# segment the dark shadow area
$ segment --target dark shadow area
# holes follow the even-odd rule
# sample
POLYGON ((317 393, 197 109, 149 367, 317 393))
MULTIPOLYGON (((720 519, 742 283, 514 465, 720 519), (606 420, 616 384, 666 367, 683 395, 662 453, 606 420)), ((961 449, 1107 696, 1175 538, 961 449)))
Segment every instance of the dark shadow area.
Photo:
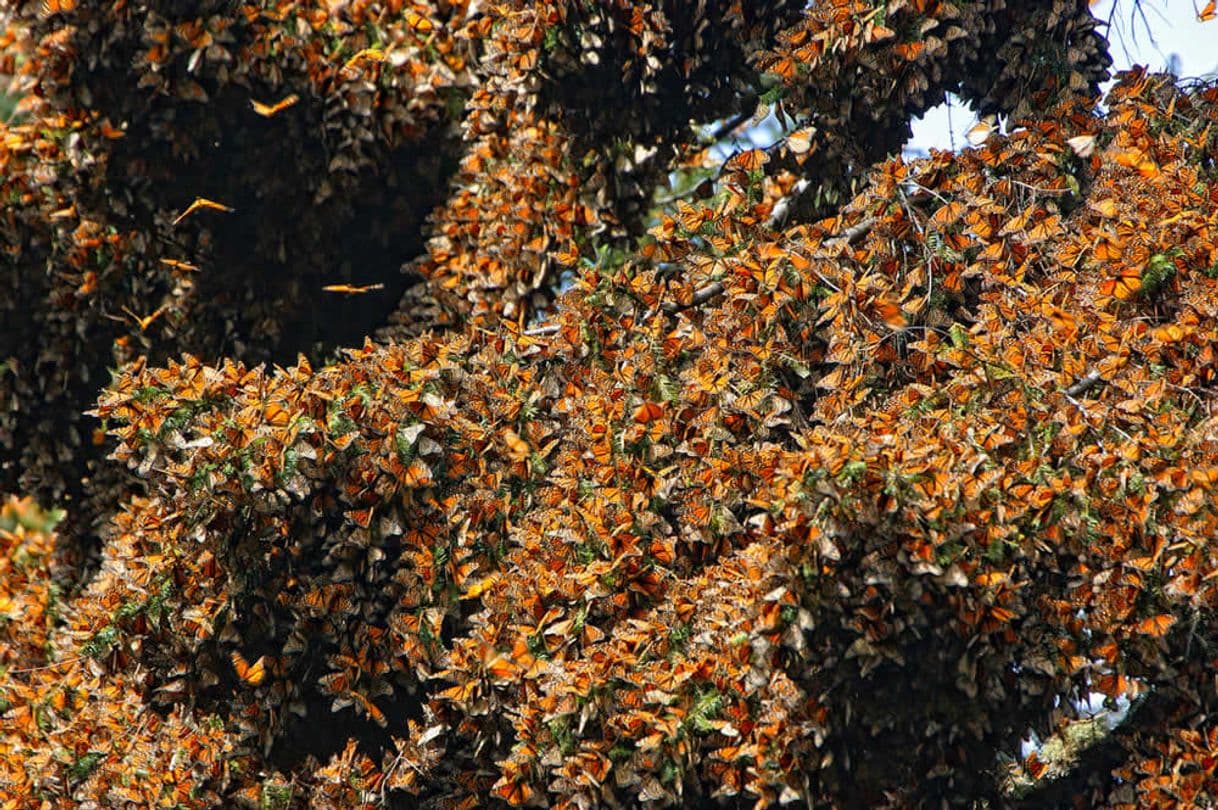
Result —
POLYGON ((255 115, 245 92, 230 88, 206 105, 177 105, 168 113, 175 140, 165 140, 152 131, 137 131, 123 141, 110 163, 110 181, 152 201, 134 227, 164 233, 169 250, 180 250, 182 258, 199 266, 188 324, 179 325, 171 345, 154 345, 149 362, 186 351, 210 358, 229 356, 245 361, 291 364, 299 353, 318 363, 339 347, 358 345, 384 323, 414 279, 400 272, 402 264, 424 250, 423 220, 447 193, 447 180, 457 166, 460 144, 453 132, 434 132, 391 151, 369 143, 362 162, 372 166, 356 172, 336 167, 353 147, 349 143, 336 152, 321 136, 324 112, 305 100, 269 119, 255 115), (232 213, 204 209, 191 214, 177 226, 148 221, 150 212, 182 212, 198 197, 232 207, 232 213), (325 291, 331 285, 349 285, 351 292, 325 291))

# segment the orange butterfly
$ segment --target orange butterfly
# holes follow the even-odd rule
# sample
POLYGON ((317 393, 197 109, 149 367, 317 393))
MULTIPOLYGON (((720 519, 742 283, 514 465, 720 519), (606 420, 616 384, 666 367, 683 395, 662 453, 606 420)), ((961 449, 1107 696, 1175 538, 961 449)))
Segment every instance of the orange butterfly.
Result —
POLYGON ((434 483, 434 479, 430 467, 419 459, 415 459, 405 469, 401 477, 404 485, 409 487, 418 488, 429 486, 434 483))
POLYGON ((172 224, 175 226, 192 213, 201 209, 209 209, 229 213, 234 212, 234 208, 200 197, 196 197, 186 210, 175 219, 172 224))
POLYGON ((526 804, 532 799, 534 792, 529 784, 520 780, 504 781, 493 788, 494 794, 513 806, 520 806, 526 804))
POLYGON ((299 96, 294 93, 287 96, 279 101, 272 104, 267 104, 251 99, 251 104, 253 109, 258 115, 269 118, 274 116, 283 110, 295 105, 299 100, 299 96))
POLYGON ((874 304, 875 310, 889 327, 895 330, 903 329, 908 323, 903 310, 895 300, 885 297, 876 300, 874 304))
POLYGON ((663 416, 663 408, 658 404, 650 402, 644 402, 635 411, 633 415, 633 419, 636 423, 647 424, 659 419, 663 416))
POLYGON ((198 271, 199 267, 190 263, 178 260, 165 258, 161 258, 159 262, 176 270, 180 270, 190 272, 198 271))
POLYGON ((1032 751, 1024 761, 1024 767, 1034 780, 1040 778, 1047 769, 1048 765, 1040 761, 1035 751, 1032 751))
POLYGON ((769 162, 769 155, 762 149, 751 149, 735 155, 726 162, 725 169, 730 170, 741 170, 747 172, 759 170, 769 162))
POLYGON ((77 0, 44 0, 41 9, 41 17, 47 18, 56 14, 71 12, 77 7, 77 0))
POLYGON ((997 121, 997 117, 993 115, 989 115, 984 117, 966 132, 965 136, 970 145, 976 147, 982 146, 998 129, 997 121))
POLYGON ((573 242, 569 242, 565 248, 560 248, 555 254, 556 260, 562 265, 566 267, 571 267, 578 263, 581 256, 578 246, 573 242))
POLYGON ((798 63, 793 59, 789 57, 782 57, 768 67, 766 72, 785 80, 793 79, 797 75, 799 68, 798 63))
POLYGON ((292 415, 291 411, 278 402, 271 402, 265 407, 263 416, 266 423, 274 427, 282 427, 287 425, 291 421, 292 415))
POLYGON ((327 292, 342 293, 349 295, 360 294, 366 293, 372 291, 384 289, 384 283, 376 283, 365 285, 337 284, 324 286, 322 289, 327 292))
POLYGON ((679 218, 683 229, 688 232, 697 232, 713 215, 709 208, 692 206, 680 200, 677 205, 679 218))
POLYGON ((259 686, 265 679, 267 656, 263 655, 251 666, 239 652, 234 651, 231 655, 231 660, 238 677, 244 682, 253 686, 259 686))
POLYGON ((1143 284, 1140 273, 1133 270, 1123 272, 1118 276, 1104 280, 1099 287, 1101 295, 1114 298, 1121 302, 1132 300, 1141 291, 1143 284))
POLYGON ((1209 0, 1203 9, 1197 13, 1198 21, 1205 22, 1215 19, 1218 15, 1218 0, 1209 0))
POLYGON ((109 119, 104 119, 100 124, 99 128, 102 135, 106 138, 112 140, 116 140, 125 137, 126 133, 125 131, 110 124, 109 119))
POLYGON ((345 516, 362 528, 366 528, 370 525, 373 512, 372 508, 364 508, 366 509, 350 510, 344 513, 345 516))
POLYGON ((530 445, 513 430, 507 427, 503 432, 503 438, 507 448, 509 458, 515 462, 521 462, 528 459, 532 452, 530 445))
POLYGON ((1155 638, 1159 638, 1166 634, 1167 630, 1175 623, 1176 617, 1171 614, 1160 614, 1140 621, 1136 626, 1136 631, 1141 634, 1148 635, 1155 638))
POLYGON ((484 592, 496 584, 501 579, 501 575, 497 573, 493 573, 488 576, 480 580, 467 588, 461 595, 460 599, 470 599, 477 598, 484 592))
POLYGON ((359 692, 351 690, 346 692, 346 696, 356 701, 369 717, 382 727, 387 727, 387 719, 383 711, 365 696, 359 692))
MULTIPOLYGON (((151 324, 168 308, 169 304, 164 304, 149 315, 143 316, 138 315, 126 306, 122 307, 122 312, 134 321, 139 327, 141 332, 146 331, 151 324)), ((106 316, 113 320, 121 321, 124 319, 111 315, 106 316)))
POLYGON ((797 155, 803 155, 809 152, 812 147, 815 130, 812 126, 792 131, 787 138, 787 145, 791 152, 797 155))
POLYGON ((429 18, 411 10, 406 10, 406 23, 414 30, 420 33, 427 34, 434 30, 434 24, 429 18))
POLYGON ((375 48, 365 48, 356 53, 342 66, 341 70, 346 71, 354 67, 361 60, 366 59, 377 62, 383 61, 385 57, 383 51, 375 48))

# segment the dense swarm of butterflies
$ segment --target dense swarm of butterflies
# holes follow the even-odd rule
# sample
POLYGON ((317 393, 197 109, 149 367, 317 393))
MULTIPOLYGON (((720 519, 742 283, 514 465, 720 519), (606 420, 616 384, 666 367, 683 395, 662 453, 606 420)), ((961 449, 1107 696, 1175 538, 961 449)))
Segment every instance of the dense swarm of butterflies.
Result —
POLYGON ((0 373, 0 444, 14 459, 0 468, 0 489, 34 495, 44 502, 84 501, 85 529, 126 486, 113 471, 97 466, 105 442, 94 445, 83 411, 110 369, 143 354, 162 357, 182 346, 212 357, 235 352, 248 362, 290 361, 299 350, 316 355, 363 339, 360 312, 391 307, 409 282, 399 265, 421 252, 421 223, 447 193, 447 176, 459 158, 461 109, 474 84, 467 4, 304 3, 131 3, 31 0, 0 7, 0 72, 20 100, 0 148, 0 193, 5 201, 0 240, 11 263, 13 288, 0 302, 4 358, 13 374, 0 373), (322 289, 336 282, 384 285, 381 296, 335 297, 322 289))
MULTIPOLYGON (((1107 778, 1080 781, 1070 798, 1087 806, 1198 807, 1218 801, 1213 638, 1218 637, 1218 418, 1213 413, 1218 335, 1218 88, 1135 72, 1122 76, 1100 113, 1088 92, 1104 62, 1084 8, 1051 0, 1018 15, 995 3, 775 4, 769 17, 740 2, 697 12, 634 2, 243 4, 234 15, 144 24, 134 69, 181 110, 221 108, 254 133, 318 113, 326 127, 373 116, 364 144, 422 136, 430 116, 446 115, 444 88, 472 87, 460 113, 467 150, 416 267, 439 315, 408 339, 368 341, 330 361, 268 367, 236 357, 202 360, 177 330, 231 348, 258 341, 267 321, 190 320, 193 313, 255 305, 247 292, 205 286, 223 227, 241 228, 250 203, 202 186, 163 199, 147 232, 94 219, 70 155, 156 135, 62 102, 90 95, 72 49, 125 42, 121 24, 103 42, 57 33, 96 19, 126 20, 123 4, 59 2, 4 18, 41 92, 3 132, 6 260, 18 268, 45 241, 57 274, 34 274, 55 314, 30 321, 55 331, 42 359, 16 353, 0 367, 0 392, 20 404, 0 425, 6 477, 38 483, 52 462, 10 449, 33 436, 70 457, 86 439, 28 406, 41 395, 65 408, 100 368, 129 360, 91 407, 103 427, 92 439, 145 484, 135 490, 115 472, 82 508, 105 529, 99 566, 71 593, 59 585, 80 531, 25 497, 0 503, 0 797, 6 806, 383 807, 681 805, 714 801, 898 807, 995 794, 995 760, 1032 730, 1044 737, 1069 723, 1074 696, 1143 701, 1107 778), (954 84, 978 81, 974 60, 1000 53, 995 88, 972 89, 1037 117, 984 122, 964 152, 876 164, 830 218, 773 217, 785 200, 843 175, 809 175, 830 152, 869 161, 873 144, 838 144, 830 127, 851 119, 849 74, 881 130, 954 84), (767 70, 788 131, 772 148, 741 150, 717 167, 710 190, 644 212, 638 190, 675 165, 700 165, 706 146, 661 115, 720 115, 732 100, 713 64, 722 42, 739 49, 720 68, 767 70), (570 102, 627 75, 616 90, 659 123, 614 122, 606 103, 570 102), (1035 41, 1065 48, 1055 71, 1019 55, 1035 41), (256 77, 257 93, 234 94, 219 72, 256 77)), ((390 290, 354 266, 348 276, 302 274, 326 303, 373 301, 390 290)), ((1035 754, 1018 763, 1034 789, 1048 767, 1035 754)), ((321 175, 343 197, 340 164, 321 175)), ((329 154, 373 159, 353 142, 329 154)))

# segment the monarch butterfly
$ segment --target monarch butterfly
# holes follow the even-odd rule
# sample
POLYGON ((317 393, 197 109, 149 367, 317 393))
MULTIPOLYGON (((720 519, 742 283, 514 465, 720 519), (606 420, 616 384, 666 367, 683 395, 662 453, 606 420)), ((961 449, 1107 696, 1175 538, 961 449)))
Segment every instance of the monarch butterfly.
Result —
POLYGON ((250 100, 251 105, 254 112, 261 116, 268 118, 273 117, 283 110, 295 105, 299 100, 299 96, 294 93, 285 97, 279 101, 271 104, 266 104, 253 99, 250 100))
POLYGON ((384 283, 375 283, 366 285, 337 284, 327 285, 322 287, 323 291, 350 295, 361 294, 384 289, 384 283))
POLYGON ((876 299, 874 306, 875 310, 888 326, 895 330, 903 329, 907 324, 907 320, 902 309, 896 301, 888 298, 876 299))
MULTIPOLYGON (((122 307, 122 311, 136 323, 139 327, 141 332, 145 332, 152 323, 170 306, 166 303, 150 314, 145 316, 139 316, 126 306, 122 307)), ((122 319, 115 318, 117 321, 122 319)))
POLYGON ((282 427, 287 425, 291 421, 292 413, 279 402, 270 402, 264 410, 264 419, 267 424, 276 427, 282 427))
POLYGON ((812 147, 812 141, 815 131, 813 127, 806 127, 792 132, 788 135, 787 142, 788 147, 793 154, 799 155, 803 155, 809 152, 812 147))
POLYGON ((556 252, 555 257, 560 264, 567 267, 573 266, 579 261, 581 254, 577 245, 573 242, 569 242, 565 248, 561 248, 556 252))
POLYGON ((74 11, 77 5, 77 0, 44 0, 41 7, 41 17, 47 18, 56 14, 74 11))
POLYGON ((612 444, 607 440, 596 441, 592 445, 592 450, 593 456, 596 462, 603 465, 611 462, 613 458, 613 451, 612 444))
POLYGON ((406 19, 407 23, 414 31, 425 34, 434 30, 434 24, 429 18, 411 10, 406 10, 406 19))
POLYGON ((997 131, 997 117, 993 115, 987 115, 967 131, 965 137, 971 146, 978 147, 982 145, 988 140, 991 135, 997 131))
POLYGON ((205 209, 215 210, 227 213, 232 213, 235 209, 226 205, 200 197, 196 197, 194 201, 171 224, 175 226, 192 213, 198 210, 205 209))
POLYGON ((104 119, 99 126, 100 131, 103 137, 110 140, 116 140, 125 137, 126 133, 123 129, 117 128, 110 124, 109 119, 104 119))
POLYGON ((506 681, 514 679, 524 672, 524 666, 505 656, 501 655, 495 657, 486 664, 486 670, 491 677, 498 681, 506 681))
POLYGON ((1140 621, 1136 626, 1136 631, 1141 634, 1148 635, 1155 638, 1159 638, 1166 634, 1167 630, 1175 623, 1176 617, 1171 614, 1160 614, 1140 621))
POLYGON ((405 469, 402 475, 403 484, 408 487, 416 488, 425 487, 431 485, 434 481, 430 467, 419 459, 415 459, 405 469))
POLYGON ((344 513, 345 516, 362 528, 368 528, 371 521, 373 511, 370 507, 365 509, 351 510, 344 513))
POLYGON ((967 210, 967 205, 962 201, 957 200, 949 202, 938 208, 928 221, 929 224, 938 229, 942 229, 953 224, 963 216, 967 210))
POLYGON ((647 424, 659 419, 663 416, 663 408, 658 404, 651 402, 644 402, 635 411, 633 415, 633 419, 636 423, 647 424))
POLYGON ((1151 336, 1160 342, 1169 343, 1179 342, 1189 335, 1189 332, 1177 324, 1168 324, 1151 330, 1151 336))
POLYGON ((247 684, 254 686, 260 685, 265 680, 267 656, 263 655, 251 666, 239 652, 234 651, 231 655, 231 660, 238 677, 247 684))
POLYGON ((1070 138, 1065 142, 1079 158, 1090 158, 1096 149, 1096 135, 1083 135, 1070 138))
POLYGON ((532 799, 534 791, 525 781, 513 780, 496 785, 493 789, 494 794, 511 805, 516 806, 524 805, 532 799))
POLYGON ((678 204, 678 214, 681 224, 682 229, 688 232, 696 232, 711 218, 711 211, 704 207, 695 207, 681 201, 678 204))
POLYGON ((893 51, 900 57, 906 61, 911 62, 916 60, 920 56, 927 46, 927 42, 919 40, 908 42, 900 42, 892 45, 893 51))
POLYGON ((1155 161, 1144 151, 1135 147, 1121 150, 1114 155, 1114 162, 1118 165, 1136 169, 1141 176, 1151 180, 1162 172, 1155 161))
POLYGON ((1040 761, 1035 751, 1032 751, 1025 760, 1024 766, 1031 777, 1035 780, 1040 778, 1048 768, 1047 764, 1040 761))
POLYGON ((509 428, 503 430, 503 438, 507 448, 508 457, 515 462, 520 462, 526 460, 531 454, 532 450, 528 443, 521 438, 516 432, 509 428))
POLYGON ((477 598, 483 593, 497 583, 501 579, 500 574, 493 573, 473 584, 462 593, 460 599, 472 599, 477 598))
POLYGON ((379 62, 383 61, 385 57, 383 51, 375 48, 365 48, 356 53, 343 65, 342 70, 345 71, 354 67, 361 59, 368 59, 372 61, 379 62))
POLYGON ((766 72, 785 80, 793 79, 798 73, 798 65, 795 60, 789 57, 782 57, 776 61, 767 68, 766 72))
POLYGON ((1121 302, 1132 300, 1141 291, 1143 284, 1140 273, 1130 270, 1115 277, 1104 280, 1099 287, 1101 295, 1114 298, 1121 302))
POLYGON ((725 166, 726 170, 741 170, 747 172, 759 170, 769 162, 769 155, 762 149, 751 149, 735 155, 726 162, 725 166))
POLYGON ((362 694, 355 691, 348 691, 346 695, 358 703, 365 713, 381 727, 387 727, 387 719, 383 711, 362 694))
POLYGON ((176 270, 191 272, 199 271, 199 267, 190 263, 178 260, 166 258, 160 258, 160 263, 176 270))

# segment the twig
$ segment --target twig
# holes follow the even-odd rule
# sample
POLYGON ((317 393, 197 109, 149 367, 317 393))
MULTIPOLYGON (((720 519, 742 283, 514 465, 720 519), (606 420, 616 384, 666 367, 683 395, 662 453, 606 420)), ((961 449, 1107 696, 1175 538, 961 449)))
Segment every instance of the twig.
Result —
POLYGON ((754 104, 754 111, 743 111, 725 122, 721 125, 710 135, 712 142, 717 142, 721 140, 748 120, 755 114, 755 106, 754 104))
POLYGON ((868 233, 877 221, 875 217, 867 217, 859 222, 843 231, 842 234, 826 241, 825 245, 835 245, 839 244, 854 245, 868 233))
POLYGON ((670 314, 674 314, 687 309, 698 306, 711 300, 724 292, 723 282, 713 282, 695 291, 689 303, 685 304, 672 301, 662 303, 662 310, 670 314))
POLYGON ((1064 394, 1069 398, 1076 398, 1083 394, 1092 388, 1097 384, 1104 381, 1101 375, 1098 371, 1093 370, 1064 390, 1064 394))

